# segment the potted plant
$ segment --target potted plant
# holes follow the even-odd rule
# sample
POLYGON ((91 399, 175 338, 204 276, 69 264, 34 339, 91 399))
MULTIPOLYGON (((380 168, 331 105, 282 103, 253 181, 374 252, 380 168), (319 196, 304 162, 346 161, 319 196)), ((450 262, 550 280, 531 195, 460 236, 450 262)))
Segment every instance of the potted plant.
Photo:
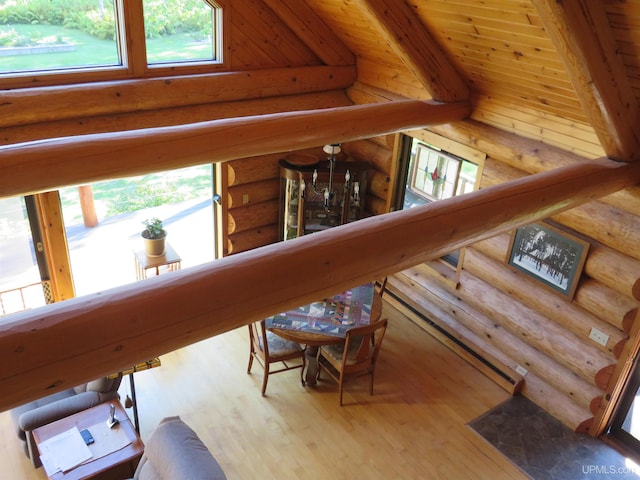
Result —
POLYGON ((160 256, 165 254, 165 241, 167 234, 166 230, 164 230, 162 220, 154 217, 146 220, 142 223, 145 227, 141 234, 144 240, 145 246, 145 250, 148 256, 160 256))

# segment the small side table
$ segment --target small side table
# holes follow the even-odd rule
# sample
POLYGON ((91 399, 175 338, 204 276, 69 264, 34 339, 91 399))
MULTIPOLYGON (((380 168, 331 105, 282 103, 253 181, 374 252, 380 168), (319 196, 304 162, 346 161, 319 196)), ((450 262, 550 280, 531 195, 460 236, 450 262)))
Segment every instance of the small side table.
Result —
POLYGON ((49 439, 74 427, 80 430, 87 428, 95 438, 95 444, 88 446, 95 457, 67 472, 57 472, 48 477, 52 480, 83 480, 89 478, 131 478, 144 451, 144 445, 122 406, 118 400, 112 400, 38 428, 32 432, 37 446, 49 439), (116 407, 116 417, 121 421, 114 429, 119 431, 112 434, 124 435, 130 443, 123 448, 112 448, 111 441, 111 432, 106 424, 109 415, 110 403, 116 407))
POLYGON ((143 248, 134 249, 134 256, 136 272, 136 280, 142 280, 147 278, 147 270, 154 269, 156 275, 160 275, 160 267, 166 266, 168 271, 176 271, 181 269, 181 258, 168 242, 165 245, 165 254, 160 256, 148 256, 143 248))

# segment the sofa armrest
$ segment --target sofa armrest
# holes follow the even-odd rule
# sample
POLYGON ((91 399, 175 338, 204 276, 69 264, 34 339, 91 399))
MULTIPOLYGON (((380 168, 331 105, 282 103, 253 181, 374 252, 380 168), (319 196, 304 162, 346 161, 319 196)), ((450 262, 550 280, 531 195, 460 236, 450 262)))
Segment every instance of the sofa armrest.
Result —
POLYGON ((83 393, 59 400, 53 402, 36 408, 21 414, 18 420, 18 424, 21 429, 26 432, 31 431, 39 427, 87 409, 92 407, 100 403, 100 397, 97 391, 88 391, 83 393))
POLYGON ((135 479, 146 480, 150 479, 177 480, 187 478, 191 480, 227 480, 221 467, 195 432, 178 417, 170 417, 161 421, 159 425, 148 440, 142 460, 136 472, 135 479))

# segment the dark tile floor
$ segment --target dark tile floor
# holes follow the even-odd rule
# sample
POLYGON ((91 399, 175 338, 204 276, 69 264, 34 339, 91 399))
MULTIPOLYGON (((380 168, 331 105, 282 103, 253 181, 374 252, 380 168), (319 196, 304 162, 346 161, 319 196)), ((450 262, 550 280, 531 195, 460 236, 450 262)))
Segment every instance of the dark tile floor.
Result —
POLYGON ((519 396, 515 396, 470 423, 469 426, 535 480, 576 480, 580 479, 595 480, 640 480, 640 468, 625 462, 625 457, 601 441, 584 434, 577 434, 526 398, 519 396))

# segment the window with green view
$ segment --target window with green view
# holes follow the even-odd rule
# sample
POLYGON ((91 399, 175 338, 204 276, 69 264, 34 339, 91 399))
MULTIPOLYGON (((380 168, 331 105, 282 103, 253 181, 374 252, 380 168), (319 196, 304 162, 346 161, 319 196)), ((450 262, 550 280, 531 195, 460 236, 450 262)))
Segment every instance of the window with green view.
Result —
POLYGON ((113 0, 0 0, 0 74, 7 74, 38 71, 83 68, 117 66, 121 65, 122 61, 118 43, 116 24, 116 11, 113 0))
POLYGON ((413 139, 405 193, 405 209, 413 206, 427 203, 431 201, 444 199, 470 192, 474 190, 478 169, 476 164, 413 139))
MULTIPOLYGON (((134 6, 135 2, 123 0, 0 0, 0 76, 14 76, 32 72, 59 72, 73 70, 97 70, 129 66, 133 63, 132 53, 125 50, 126 36, 145 35, 147 65, 158 66, 165 64, 219 62, 221 58, 222 11, 213 0, 142 0, 144 16, 144 32, 131 31, 132 25, 124 24, 124 19, 130 18, 129 10, 134 6)), ((136 49, 140 42, 133 44, 132 49, 136 49)))
POLYGON ((212 1, 200 0, 143 0, 147 59, 148 65, 172 63, 218 61, 220 56, 218 50, 219 43, 218 38, 220 31, 220 10, 212 1))

